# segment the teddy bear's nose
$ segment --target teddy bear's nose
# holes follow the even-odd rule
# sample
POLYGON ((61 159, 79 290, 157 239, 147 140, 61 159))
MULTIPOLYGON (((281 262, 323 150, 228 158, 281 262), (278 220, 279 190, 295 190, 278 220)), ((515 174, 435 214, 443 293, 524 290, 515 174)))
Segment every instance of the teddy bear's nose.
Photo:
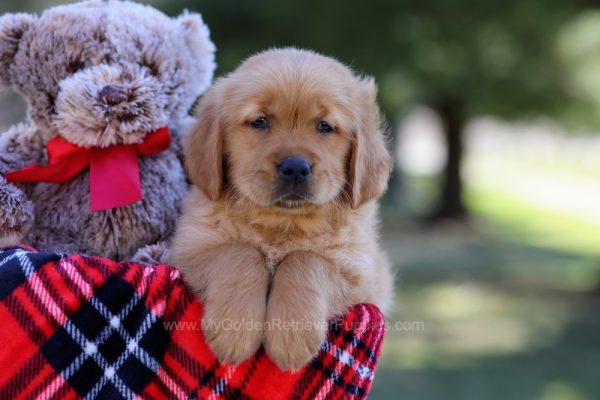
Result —
POLYGON ((98 94, 100 99, 109 105, 117 105, 127 100, 127 93, 125 89, 120 87, 108 85, 103 88, 98 94))

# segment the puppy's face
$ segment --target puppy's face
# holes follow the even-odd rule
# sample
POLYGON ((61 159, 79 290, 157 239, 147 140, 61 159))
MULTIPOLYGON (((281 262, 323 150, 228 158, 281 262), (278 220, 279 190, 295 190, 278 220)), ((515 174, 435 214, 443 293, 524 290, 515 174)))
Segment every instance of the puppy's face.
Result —
POLYGON ((286 210, 300 210, 335 202, 344 202, 355 206, 381 194, 385 188, 389 167, 389 156, 385 149, 378 110, 375 103, 375 92, 372 80, 360 80, 346 67, 332 59, 305 51, 287 49, 267 51, 249 59, 235 72, 217 82, 199 105, 197 128, 191 132, 188 143, 187 166, 193 180, 211 199, 218 199, 225 190, 254 204, 286 210), (364 168, 367 175, 366 180, 356 174, 359 168, 364 168), (364 186, 356 189, 358 199, 354 199, 355 185, 364 186))
POLYGON ((298 69, 295 79, 284 72, 276 69, 290 67, 282 64, 280 60, 272 59, 273 72, 280 75, 271 80, 262 69, 245 72, 248 68, 241 69, 238 74, 247 76, 253 83, 246 85, 234 85, 230 92, 231 108, 228 112, 232 117, 228 122, 224 140, 228 177, 233 188, 251 201, 260 205, 292 208, 315 204, 323 204, 333 200, 342 193, 347 180, 347 168, 351 146, 352 123, 347 116, 353 113, 344 85, 331 69, 319 65, 320 70, 298 69))

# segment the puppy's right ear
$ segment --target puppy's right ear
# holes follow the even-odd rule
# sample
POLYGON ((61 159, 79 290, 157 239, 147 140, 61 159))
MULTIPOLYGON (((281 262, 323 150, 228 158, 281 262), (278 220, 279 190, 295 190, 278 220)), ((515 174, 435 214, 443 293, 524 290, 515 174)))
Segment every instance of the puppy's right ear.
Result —
POLYGON ((24 34, 34 23, 35 17, 29 14, 20 13, 16 14, 7 14, 0 17, 0 84, 6 85, 11 83, 10 74, 10 68, 13 63, 16 54, 18 50, 20 41, 24 34))
POLYGON ((350 159, 349 177, 351 202, 352 208, 357 208, 366 202, 381 197, 386 190, 390 173, 393 163, 390 155, 386 148, 386 142, 384 137, 385 127, 376 99, 377 95, 377 89, 373 78, 365 78, 359 81, 359 101, 361 105, 360 119, 356 124, 358 128, 355 134, 355 139, 352 145, 350 159))
POLYGON ((219 102, 219 93, 214 85, 202 98, 197 109, 197 120, 186 137, 185 164, 189 175, 193 183, 201 189, 207 197, 214 201, 220 197, 223 189, 223 124, 221 120, 219 102))

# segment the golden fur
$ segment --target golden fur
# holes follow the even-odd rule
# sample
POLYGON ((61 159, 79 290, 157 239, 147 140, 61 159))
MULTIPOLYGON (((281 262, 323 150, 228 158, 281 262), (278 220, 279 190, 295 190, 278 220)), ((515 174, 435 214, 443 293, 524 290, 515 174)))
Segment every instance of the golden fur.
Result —
POLYGON ((391 303, 393 280, 386 258, 377 245, 377 200, 386 189, 391 159, 385 147, 384 134, 373 79, 357 77, 347 67, 332 59, 312 52, 294 49, 277 49, 263 52, 248 59, 233 73, 216 81, 199 103, 197 123, 188 135, 186 150, 186 165, 194 186, 184 203, 184 212, 177 229, 171 250, 171 261, 183 270, 187 280, 205 304, 204 327, 207 342, 221 361, 239 362, 253 354, 262 343, 271 359, 283 369, 298 369, 316 355, 325 338, 326 321, 358 303, 373 303, 385 311, 391 303), (309 189, 301 200, 287 200, 277 189, 277 166, 283 157, 300 156, 310 161, 312 172, 309 189), (257 129, 251 123, 262 117, 269 119, 268 129, 257 129), (315 128, 320 121, 326 121, 334 130, 323 134, 315 128), (246 329, 232 329, 228 322, 243 322, 246 329))

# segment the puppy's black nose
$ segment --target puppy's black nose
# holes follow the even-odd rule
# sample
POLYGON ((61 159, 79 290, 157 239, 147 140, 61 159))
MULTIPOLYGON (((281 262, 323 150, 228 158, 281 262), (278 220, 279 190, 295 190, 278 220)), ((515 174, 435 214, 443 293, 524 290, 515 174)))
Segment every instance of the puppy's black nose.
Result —
POLYGON ((120 87, 108 85, 101 90, 98 95, 100 99, 109 105, 117 105, 127 100, 127 94, 125 89, 120 87))
POLYGON ((277 167, 278 174, 282 180, 288 183, 296 184, 303 183, 312 175, 312 171, 310 163, 306 160, 300 157, 288 157, 283 159, 277 167))

